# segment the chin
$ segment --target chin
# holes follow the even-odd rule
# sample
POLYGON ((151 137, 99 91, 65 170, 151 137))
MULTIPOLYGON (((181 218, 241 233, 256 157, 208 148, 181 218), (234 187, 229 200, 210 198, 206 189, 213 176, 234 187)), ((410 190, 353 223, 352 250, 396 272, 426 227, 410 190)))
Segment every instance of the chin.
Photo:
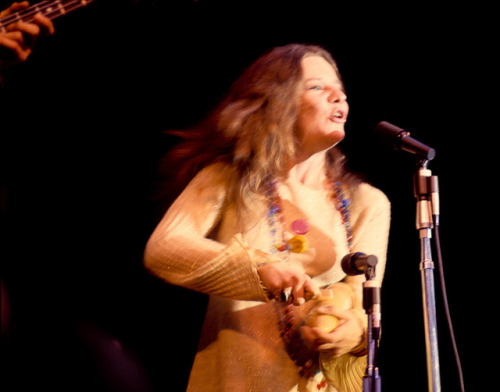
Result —
POLYGON ((345 133, 342 129, 342 131, 335 131, 329 134, 328 137, 329 140, 328 141, 329 145, 332 147, 336 145, 342 141, 345 137, 345 133))

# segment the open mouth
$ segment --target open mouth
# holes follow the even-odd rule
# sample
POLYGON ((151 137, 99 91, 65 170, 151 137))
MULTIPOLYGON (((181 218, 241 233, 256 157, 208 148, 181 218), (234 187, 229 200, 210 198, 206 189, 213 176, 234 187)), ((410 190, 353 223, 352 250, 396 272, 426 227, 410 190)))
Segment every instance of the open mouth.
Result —
POLYGON ((334 111, 329 117, 330 120, 334 122, 345 122, 347 117, 345 112, 339 109, 339 110, 334 111))

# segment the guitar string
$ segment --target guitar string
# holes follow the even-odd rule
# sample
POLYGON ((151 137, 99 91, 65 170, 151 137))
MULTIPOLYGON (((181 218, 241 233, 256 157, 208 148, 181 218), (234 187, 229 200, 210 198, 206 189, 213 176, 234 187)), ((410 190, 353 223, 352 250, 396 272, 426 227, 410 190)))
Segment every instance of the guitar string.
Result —
POLYGON ((85 6, 94 1, 95 0, 66 0, 68 1, 61 0, 52 2, 45 0, 17 13, 11 14, 1 19, 0 20, 0 30, 13 22, 21 20, 30 23, 36 14, 41 13, 50 19, 54 19, 56 17, 85 6), (58 4, 62 6, 64 8, 59 8, 58 4), (55 8, 52 10, 49 8, 55 8))
MULTIPOLYGON (((54 16, 54 14, 60 14, 62 11, 71 11, 70 7, 74 6, 76 2, 76 6, 80 5, 83 6, 87 4, 82 0, 68 0, 66 1, 62 0, 52 2, 45 0, 19 12, 14 13, 0 19, 0 26, 3 25, 5 26, 15 21, 22 20, 28 22, 32 20, 37 13, 41 13, 48 17, 54 16), (58 3, 63 6, 63 10, 58 6, 58 3), (53 7, 55 7, 54 11, 50 11, 48 10, 53 7)), ((88 3, 94 0, 87 0, 88 3)))

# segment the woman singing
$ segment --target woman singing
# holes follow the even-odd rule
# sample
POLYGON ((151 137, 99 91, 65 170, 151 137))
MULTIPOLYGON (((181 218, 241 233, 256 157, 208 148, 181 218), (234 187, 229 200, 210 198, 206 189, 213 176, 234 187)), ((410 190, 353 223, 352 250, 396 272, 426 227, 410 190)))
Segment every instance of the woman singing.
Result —
POLYGON ((317 46, 291 44, 271 51, 252 64, 233 85, 222 104, 197 128, 187 133, 189 139, 173 152, 185 160, 179 177, 195 175, 166 213, 149 239, 145 251, 145 266, 155 275, 170 283, 208 294, 210 298, 201 338, 189 381, 188 391, 360 391, 366 341, 366 315, 362 307, 362 286, 365 276, 346 276, 339 263, 346 254, 360 252, 376 255, 378 260, 376 280, 382 280, 384 270, 390 219, 390 204, 383 193, 364 182, 345 168, 343 155, 337 146, 343 139, 349 108, 345 91, 336 64, 328 52, 317 46))

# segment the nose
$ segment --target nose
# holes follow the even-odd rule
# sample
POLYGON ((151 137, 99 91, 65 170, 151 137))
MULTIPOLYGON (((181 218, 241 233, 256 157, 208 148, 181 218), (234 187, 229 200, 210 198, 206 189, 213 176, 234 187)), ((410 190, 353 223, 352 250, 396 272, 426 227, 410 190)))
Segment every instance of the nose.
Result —
POLYGON ((339 87, 336 87, 332 88, 330 93, 329 96, 329 102, 332 103, 338 103, 343 102, 347 100, 347 96, 343 89, 339 87))

